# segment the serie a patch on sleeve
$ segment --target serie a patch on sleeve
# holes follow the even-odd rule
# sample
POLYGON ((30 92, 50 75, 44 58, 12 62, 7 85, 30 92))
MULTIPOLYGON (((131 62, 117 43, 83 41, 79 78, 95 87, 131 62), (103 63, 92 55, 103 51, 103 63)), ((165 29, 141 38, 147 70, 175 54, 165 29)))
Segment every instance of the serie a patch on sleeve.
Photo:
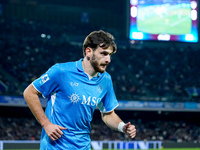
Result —
POLYGON ((46 74, 41 77, 42 84, 43 84, 49 80, 49 78, 48 74, 46 74))

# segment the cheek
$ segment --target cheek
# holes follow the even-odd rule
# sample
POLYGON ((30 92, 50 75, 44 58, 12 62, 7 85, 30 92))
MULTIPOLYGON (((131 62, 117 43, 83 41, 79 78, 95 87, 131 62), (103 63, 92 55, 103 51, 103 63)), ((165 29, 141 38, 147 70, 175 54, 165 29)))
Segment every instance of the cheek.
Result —
POLYGON ((99 56, 95 56, 94 59, 94 61, 98 62, 98 64, 102 62, 103 58, 104 57, 99 56))

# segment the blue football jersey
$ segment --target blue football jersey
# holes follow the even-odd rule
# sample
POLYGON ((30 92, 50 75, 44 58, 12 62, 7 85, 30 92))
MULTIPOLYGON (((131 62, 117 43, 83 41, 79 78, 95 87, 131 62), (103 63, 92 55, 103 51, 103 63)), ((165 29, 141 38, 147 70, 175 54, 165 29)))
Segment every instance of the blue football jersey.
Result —
POLYGON ((67 128, 67 130, 63 130, 62 129, 63 133, 62 137, 55 141, 53 141, 48 137, 43 128, 41 139, 41 149, 57 149, 79 149, 79 150, 88 148, 86 147, 90 147, 90 138, 89 136, 91 128, 90 124, 95 108, 98 107, 101 112, 104 113, 109 112, 115 109, 118 105, 118 103, 114 91, 112 82, 111 77, 107 72, 101 73, 91 79, 89 79, 88 75, 84 71, 82 65, 82 59, 78 60, 80 61, 63 63, 56 64, 50 68, 47 72, 37 79, 32 83, 36 90, 38 90, 44 97, 48 98, 48 100, 46 108, 45 113, 49 119, 53 123, 67 128))

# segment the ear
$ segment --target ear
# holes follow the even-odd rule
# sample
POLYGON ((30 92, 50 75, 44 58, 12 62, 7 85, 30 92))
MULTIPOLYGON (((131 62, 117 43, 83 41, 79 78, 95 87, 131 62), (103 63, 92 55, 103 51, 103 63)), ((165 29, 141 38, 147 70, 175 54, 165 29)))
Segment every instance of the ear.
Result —
POLYGON ((85 51, 86 53, 86 57, 90 57, 89 58, 92 56, 93 52, 93 50, 89 47, 87 47, 85 51))

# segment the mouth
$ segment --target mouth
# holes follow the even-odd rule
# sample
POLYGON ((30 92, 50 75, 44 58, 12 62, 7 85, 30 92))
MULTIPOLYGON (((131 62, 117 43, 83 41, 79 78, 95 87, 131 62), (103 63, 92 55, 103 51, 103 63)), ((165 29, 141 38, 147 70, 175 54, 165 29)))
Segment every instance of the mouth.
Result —
POLYGON ((101 64, 102 67, 106 68, 108 65, 109 64, 101 64))

